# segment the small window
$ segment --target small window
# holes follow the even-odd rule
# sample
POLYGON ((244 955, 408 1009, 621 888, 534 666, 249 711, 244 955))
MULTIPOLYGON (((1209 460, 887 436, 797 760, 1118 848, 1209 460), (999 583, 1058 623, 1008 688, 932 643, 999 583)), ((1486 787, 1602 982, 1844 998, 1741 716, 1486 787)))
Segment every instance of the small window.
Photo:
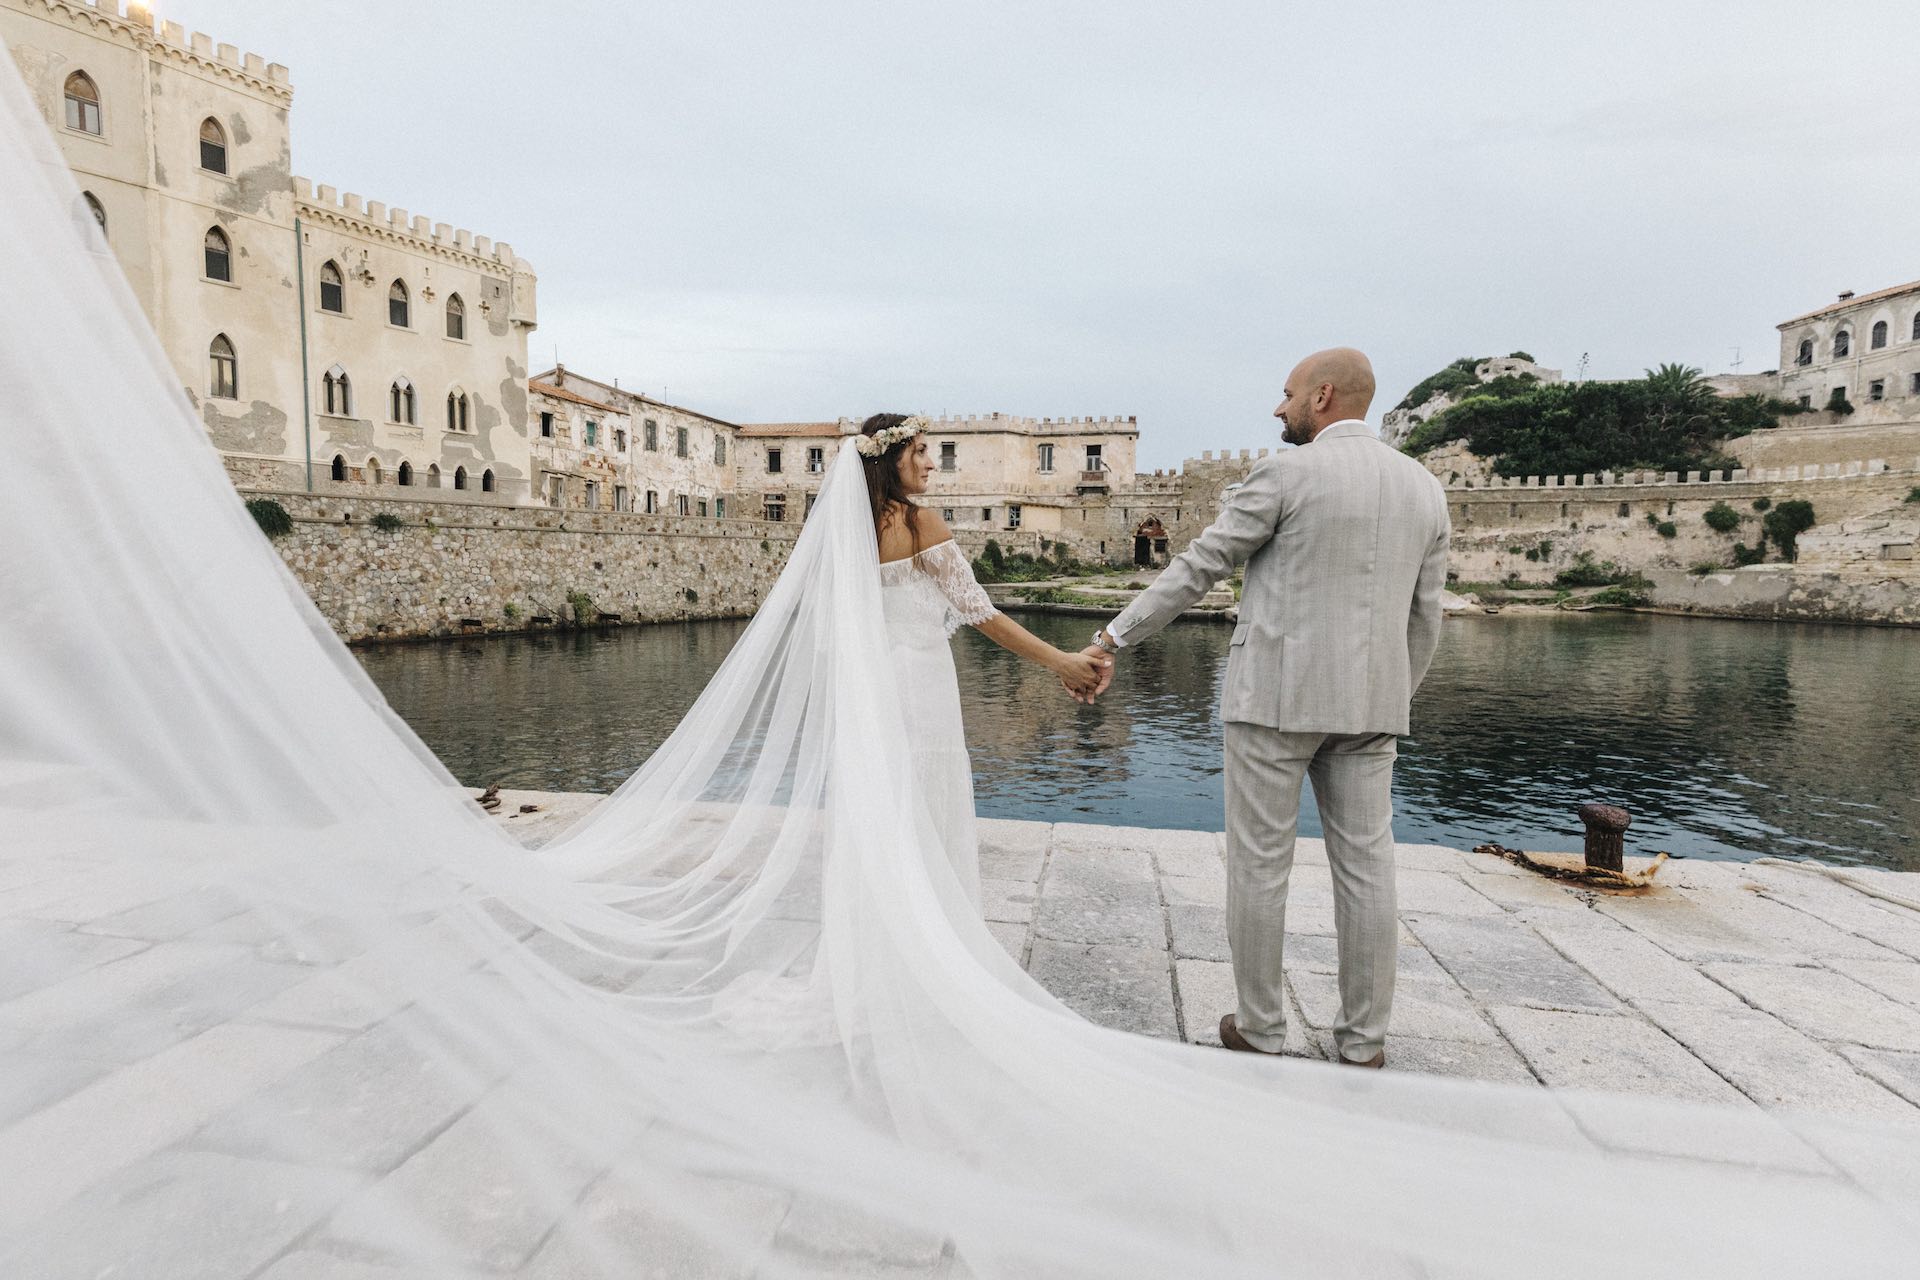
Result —
POLYGON ((1623 502, 1618 505, 1617 513, 1619 517, 1625 518, 1630 516, 1630 503, 1623 502))
POLYGON ((658 451, 658 429, 657 422, 652 419, 644 419, 644 447, 649 451, 658 451))
POLYGON ((1868 389, 1868 400, 1874 402, 1884 401, 1885 397, 1885 381, 1877 379, 1870 381, 1868 389))
POLYGON ((427 476, 427 487, 438 489, 441 485, 441 471, 437 464, 430 464, 427 476))
POLYGON ((483 471, 481 479, 481 491, 490 493, 495 491, 495 477, 490 468, 483 471))
POLYGON ((100 98, 94 82, 83 72, 75 72, 66 79, 64 92, 66 128, 97 136, 102 135, 102 118, 100 98))
POLYGON ((201 123, 199 135, 200 166, 203 170, 224 175, 228 173, 227 141, 225 132, 220 124, 210 116, 201 123))
POLYGON ((1099 444, 1090 444, 1085 447, 1085 470, 1089 472, 1097 472, 1106 469, 1103 457, 1103 446, 1099 444))
POLYGON ((237 362, 234 348, 225 334, 219 334, 213 339, 209 349, 210 372, 209 381, 209 395, 214 398, 225 399, 237 399, 237 362))
POLYGON ((716 497, 714 500, 714 517, 718 520, 726 517, 726 502, 724 497, 716 497))
POLYGON ((763 503, 763 512, 765 520, 772 522, 784 522, 786 506, 784 494, 767 494, 763 503))
POLYGON ((1802 340, 1799 345, 1796 363, 1801 366, 1810 365, 1813 361, 1814 344, 1812 338, 1802 340))
POLYGON ((231 243, 226 233, 218 227, 210 227, 204 236, 204 275, 211 280, 223 282, 232 282, 231 243))
POLYGON ((463 465, 456 468, 453 480, 453 488, 456 490, 465 490, 467 487, 467 473, 463 465))
POLYGON ((1049 443, 1038 445, 1038 470, 1042 473, 1051 473, 1054 469, 1054 444, 1049 443))
POLYGON ((389 311, 389 323, 394 326, 404 328, 410 326, 410 312, 409 291, 403 281, 396 279, 391 284, 388 297, 389 311))
POLYGON ((332 461, 330 471, 331 479, 335 482, 345 482, 348 478, 348 469, 344 456, 336 454, 332 461))
POLYGON ((622 453, 626 452, 628 444, 627 433, 624 429, 616 428, 614 434, 615 450, 622 453))
POLYGON ((446 429, 451 432, 466 433, 469 429, 470 423, 468 398, 463 391, 457 390, 449 393, 447 400, 447 418, 446 429))
POLYGON ((1875 322, 1870 331, 1870 349, 1878 350, 1887 346, 1889 327, 1885 320, 1875 322))
POLYGON ((707 517, 709 513, 709 504, 708 500, 703 498, 697 501, 697 514, 701 517, 707 517))
POLYGON ((951 508, 942 508, 942 519, 946 522, 950 524, 955 520, 955 509, 951 508))
POLYGON ((585 425, 584 444, 591 447, 597 443, 598 423, 593 420, 586 420, 585 425))
POLYGON ((1920 312, 1916 312, 1912 322, 1911 337, 1913 340, 1920 341, 1920 312))
POLYGON ((409 462, 403 460, 399 465, 397 472, 397 483, 404 487, 413 485, 413 470, 409 462))
POLYGON ((767 471, 772 474, 782 473, 782 451, 778 448, 768 448, 767 453, 767 471))
POLYGON ((951 472, 957 470, 957 442, 942 442, 940 446, 940 469, 944 472, 951 472))
POLYGON ((600 487, 598 481, 585 481, 585 505, 588 510, 598 510, 600 505, 599 498, 600 487))
POLYGON ((347 374, 338 364, 323 376, 323 413, 332 416, 350 416, 352 410, 350 381, 347 374))
POLYGON ((319 275, 319 286, 320 308, 325 311, 344 315, 344 275, 336 262, 329 260, 322 264, 319 275))
POLYGON ((629 501, 629 493, 625 486, 618 485, 614 486, 614 511, 619 512, 626 512, 630 510, 629 501))
POLYGON ((980 510, 981 514, 980 517, 981 521, 990 523, 992 520, 992 507, 982 507, 980 510))
POLYGON ((554 424, 552 412, 543 411, 540 415, 540 437, 551 439, 554 434, 554 424))
POLYGON ((659 513, 659 496, 656 490, 646 490, 644 497, 644 512, 650 515, 659 513))
POLYGON ((803 514, 803 518, 810 518, 812 512, 817 502, 818 497, 818 493, 809 493, 805 495, 805 501, 803 514))
POLYGON ((689 433, 686 427, 682 426, 676 428, 676 456, 683 459, 689 457, 689 433))
MULTIPOLYGON (((1920 396, 1920 372, 1915 372, 1910 375, 1909 386, 1909 395, 1913 395, 1920 396)), ((1803 397, 1803 404, 1810 398, 1803 397)))
POLYGON ((82 192, 82 198, 87 210, 103 236, 107 230, 107 215, 101 202, 90 192, 82 192))
POLYGON ((1851 333, 1843 329, 1836 333, 1833 340, 1833 355, 1835 359, 1847 357, 1850 353, 1851 333))
POLYGON ((465 340, 465 312, 464 303, 456 292, 448 298, 445 314, 445 330, 447 338, 465 340))
POLYGON ((1020 528, 1021 518, 1021 506, 1009 504, 1008 511, 1007 529, 1014 530, 1020 528))
POLYGON ((691 499, 689 494, 678 494, 676 500, 677 514, 682 517, 688 517, 692 514, 691 509, 691 499))
POLYGON ((366 461, 364 473, 367 482, 374 485, 382 484, 383 478, 382 471, 378 459, 370 456, 366 461))
POLYGON ((716 465, 724 465, 727 460, 727 444, 725 436, 715 435, 713 459, 716 465))
POLYGON ((417 425, 416 398, 415 389, 407 378, 403 377, 396 380, 390 387, 390 421, 407 425, 417 425))
POLYGON ((824 447, 808 447, 806 458, 806 469, 809 474, 818 474, 824 471, 824 447))

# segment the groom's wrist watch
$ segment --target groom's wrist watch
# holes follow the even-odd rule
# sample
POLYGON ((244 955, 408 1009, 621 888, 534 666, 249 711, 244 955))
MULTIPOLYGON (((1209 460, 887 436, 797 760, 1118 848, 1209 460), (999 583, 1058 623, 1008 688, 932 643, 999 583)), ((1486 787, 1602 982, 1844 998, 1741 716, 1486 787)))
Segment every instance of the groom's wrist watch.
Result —
POLYGON ((1106 627, 1102 626, 1094 633, 1092 639, 1092 645, 1110 654, 1117 654, 1119 647, 1112 639, 1106 627))

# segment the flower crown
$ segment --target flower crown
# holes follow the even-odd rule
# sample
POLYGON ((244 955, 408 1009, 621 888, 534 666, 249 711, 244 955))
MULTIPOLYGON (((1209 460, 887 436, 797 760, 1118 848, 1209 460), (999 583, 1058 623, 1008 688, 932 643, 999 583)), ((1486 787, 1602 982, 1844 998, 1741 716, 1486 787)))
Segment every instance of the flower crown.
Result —
POLYGON ((882 429, 870 435, 855 436, 855 448, 864 457, 877 458, 894 445, 912 438, 928 429, 930 424, 923 416, 914 415, 893 426, 882 429))

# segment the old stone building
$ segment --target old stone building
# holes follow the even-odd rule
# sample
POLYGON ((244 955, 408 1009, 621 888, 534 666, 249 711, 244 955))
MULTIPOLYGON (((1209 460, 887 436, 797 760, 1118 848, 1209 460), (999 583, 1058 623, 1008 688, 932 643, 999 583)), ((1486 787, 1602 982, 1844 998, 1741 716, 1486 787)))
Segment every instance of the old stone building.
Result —
POLYGON ((536 475, 535 492, 546 505, 617 510, 695 518, 759 517, 758 510, 742 510, 734 496, 737 425, 592 379, 558 365, 532 379, 529 432, 536 475))
POLYGON ((1778 325, 1781 343, 1780 374, 1782 397, 1814 409, 1824 408, 1837 392, 1858 410, 1876 419, 1920 417, 1920 285, 1919 281, 1857 296, 1850 291, 1842 293, 1835 302, 1778 325))
POLYGON ((0 31, 77 181, 76 220, 117 260, 215 444, 238 481, 284 488, 343 484, 467 488, 501 501, 527 496, 526 340, 536 321, 533 269, 503 244, 292 176, 289 134, 292 91, 286 68, 154 18, 148 8, 112 0, 0 0, 0 31))

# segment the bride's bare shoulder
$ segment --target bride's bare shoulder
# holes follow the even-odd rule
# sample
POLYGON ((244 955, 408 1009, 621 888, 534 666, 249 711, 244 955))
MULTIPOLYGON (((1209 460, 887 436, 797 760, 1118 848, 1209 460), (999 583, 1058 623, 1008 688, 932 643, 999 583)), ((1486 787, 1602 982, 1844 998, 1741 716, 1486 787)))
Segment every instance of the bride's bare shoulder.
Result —
POLYGON ((906 509, 897 506, 884 516, 878 528, 879 557, 883 563, 905 559, 951 538, 951 530, 938 511, 915 506, 910 523, 906 509))

